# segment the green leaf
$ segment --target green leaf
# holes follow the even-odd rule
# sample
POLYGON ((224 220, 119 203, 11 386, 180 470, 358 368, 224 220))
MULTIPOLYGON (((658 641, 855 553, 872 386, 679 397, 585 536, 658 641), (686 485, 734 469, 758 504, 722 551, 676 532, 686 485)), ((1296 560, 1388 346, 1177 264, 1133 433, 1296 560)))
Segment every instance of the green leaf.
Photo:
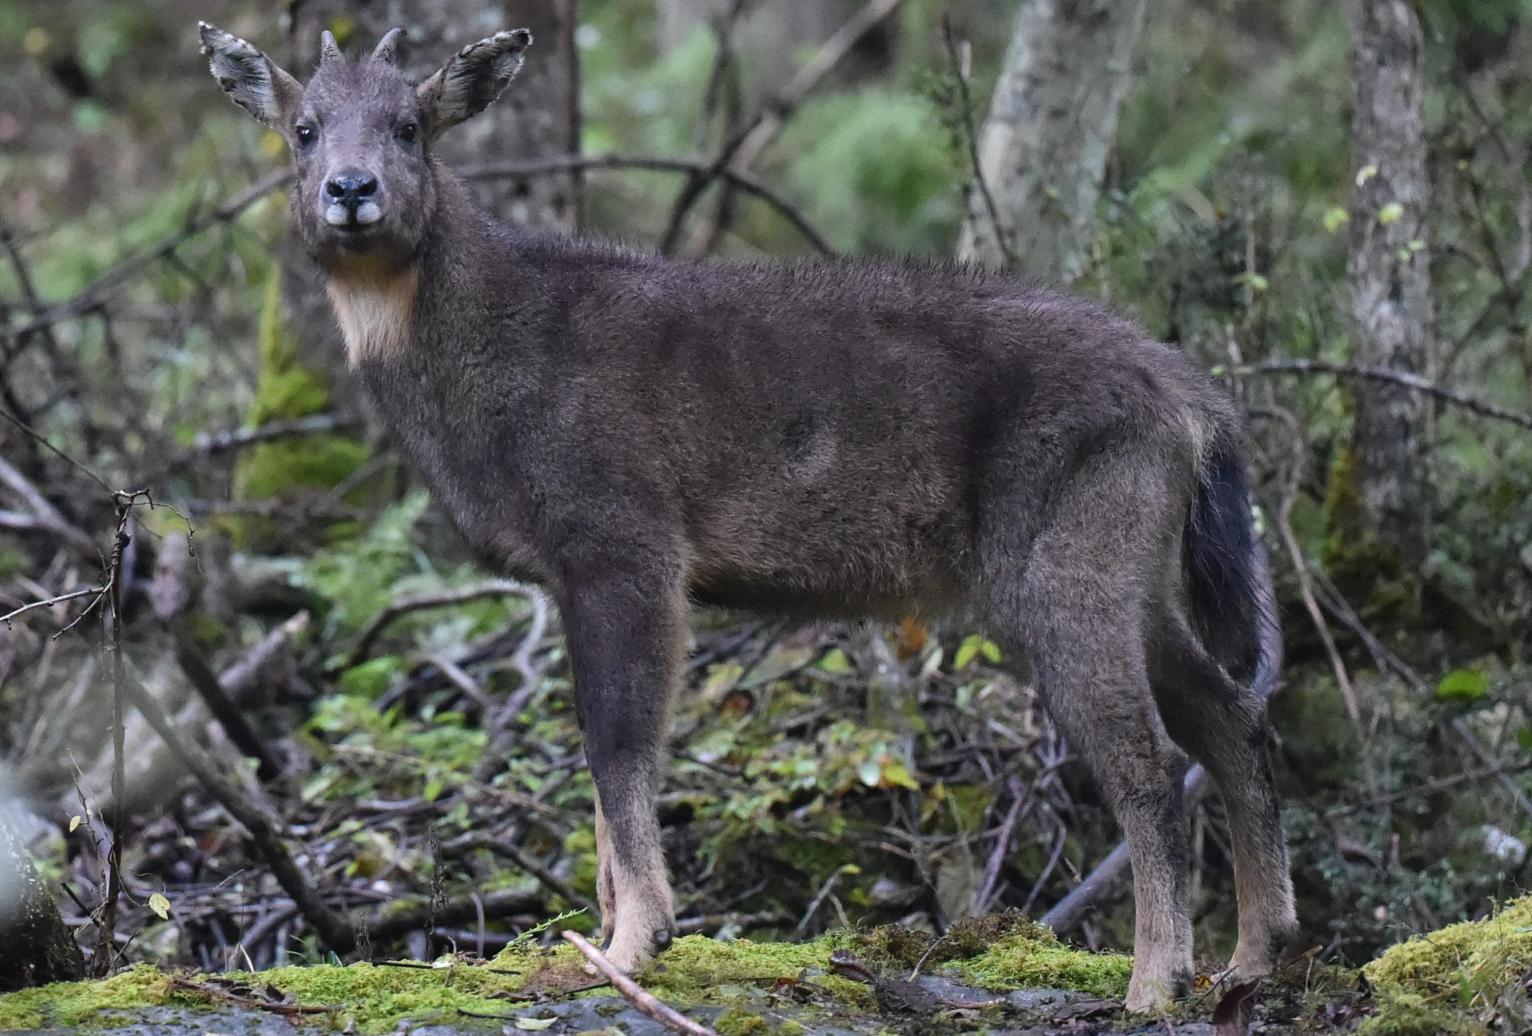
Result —
POLYGON ((1325 230, 1332 234, 1337 232, 1349 221, 1349 216, 1345 208, 1338 206, 1332 206, 1324 212, 1322 219, 1322 224, 1325 230))
POLYGON ((560 1019, 556 1015, 551 1017, 543 1019, 524 1017, 515 1017, 514 1024, 517 1029, 529 1031, 541 1031, 550 1027, 560 1019))
POLYGON ((963 640, 954 657, 953 664, 955 671, 961 671, 967 668, 977 658, 980 648, 980 642, 983 638, 977 635, 970 635, 963 640))
POLYGON ((818 667, 824 672, 837 674, 850 672, 852 668, 851 662, 845 652, 838 648, 834 648, 827 652, 820 661, 818 667))
POLYGON ((163 920, 168 920, 170 916, 170 902, 162 893, 156 892, 149 897, 148 905, 152 912, 163 920))
POLYGON ((1380 210, 1377 217, 1379 224, 1386 226, 1400 219, 1404 213, 1404 208, 1402 204, 1396 201, 1384 205, 1380 210))
POLYGON ((1489 677, 1481 671, 1463 668, 1450 672, 1441 679, 1436 688, 1435 696, 1438 701, 1471 703, 1480 700, 1487 696, 1489 688, 1489 677))
POLYGON ((999 646, 991 640, 983 639, 980 644, 980 653, 985 660, 992 664, 999 664, 1002 660, 1002 655, 999 646))

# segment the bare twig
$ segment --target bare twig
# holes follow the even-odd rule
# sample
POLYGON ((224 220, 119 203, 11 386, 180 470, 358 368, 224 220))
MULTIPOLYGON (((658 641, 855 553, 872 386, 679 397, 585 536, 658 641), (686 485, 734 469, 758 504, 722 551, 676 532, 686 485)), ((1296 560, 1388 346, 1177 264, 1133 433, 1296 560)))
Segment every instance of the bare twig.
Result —
MULTIPOLYGON (((708 174, 711 168, 707 163, 689 159, 613 154, 591 156, 569 155, 522 161, 483 163, 458 167, 458 174, 469 180, 534 175, 572 170, 611 169, 632 169, 700 175, 708 174)), ((834 254, 834 250, 817 230, 796 207, 747 172, 730 169, 720 169, 711 176, 724 179, 773 208, 785 219, 821 254, 834 254)))
POLYGON ((636 1009, 671 1031, 689 1036, 717 1036, 716 1030, 687 1018, 646 991, 619 969, 598 950, 578 933, 567 929, 561 936, 578 949, 587 959, 636 1009))
POLYGON ((1484 416, 1513 423, 1532 430, 1532 415, 1511 410, 1469 395, 1456 389, 1438 384, 1411 372, 1374 367, 1335 363, 1314 359, 1297 358, 1268 360, 1260 363, 1232 368, 1227 372, 1239 377, 1274 374, 1322 374, 1387 382, 1444 400, 1484 416))
POLYGON ((294 175, 291 171, 284 169, 268 174, 205 214, 188 219, 183 227, 146 249, 122 260, 72 297, 37 314, 12 329, 13 333, 20 336, 96 309, 131 282, 145 269, 156 261, 169 256, 183 243, 214 225, 231 221, 272 192, 288 184, 294 175))
POLYGON ((43 608, 51 608, 55 605, 88 596, 92 596, 98 600, 108 592, 108 586, 93 586, 87 588, 28 603, 0 616, 0 622, 9 626, 13 620, 32 610, 43 608))
MULTIPOLYGON (((274 877, 326 945, 340 954, 356 945, 357 933, 351 922, 331 909, 305 877, 289 851, 275 821, 218 771, 217 766, 204 750, 183 738, 150 694, 135 683, 129 683, 126 690, 133 704, 163 741, 219 804, 249 832, 256 851, 271 869, 274 877)), ((416 925, 410 923, 401 930, 407 931, 416 925)))
POLYGON ((1293 445, 1292 466, 1277 514, 1278 531, 1298 580, 1300 593, 1312 623, 1324 647, 1349 717, 1360 740, 1364 736, 1359 700, 1333 636, 1315 597, 1314 582, 1307 559, 1302 551, 1291 523, 1291 513, 1296 500, 1304 469, 1307 443, 1297 420, 1290 412, 1278 409, 1262 409, 1259 414, 1276 418, 1287 426, 1293 445))
POLYGON ((506 840, 471 834, 455 840, 443 847, 447 852, 455 854, 475 850, 484 850, 508 860, 521 870, 534 877, 545 887, 571 905, 595 913, 596 907, 590 900, 524 854, 518 847, 506 840))
POLYGON ((782 90, 726 141, 711 161, 688 170, 689 175, 674 203, 660 245, 661 253, 674 252, 686 217, 706 188, 721 177, 749 190, 738 178, 776 134, 806 96, 850 51, 861 38, 899 5, 902 0, 869 0, 824 43, 806 65, 798 71, 782 90))
POLYGON ((120 491, 114 493, 115 531, 106 584, 111 608, 110 644, 112 697, 110 705, 112 742, 111 786, 113 799, 110 843, 106 859, 106 896, 99 919, 96 945, 91 964, 92 977, 103 978, 110 974, 115 963, 115 930, 118 902, 122 887, 121 866, 125 812, 125 671, 122 640, 122 576, 125 552, 131 541, 129 523, 137 500, 148 497, 144 491, 120 491))
POLYGON ((980 192, 998 246, 1007 269, 1014 268, 1018 263, 999 213, 999 209, 982 167, 978 152, 977 132, 973 119, 971 94, 969 88, 969 77, 952 32, 950 14, 944 14, 942 20, 943 39, 958 91, 958 101, 965 148, 976 187, 980 192))
POLYGON ((1012 802, 1001 825, 996 841, 987 863, 982 883, 973 900, 972 912, 976 915, 985 913, 992 899, 1015 826, 1021 815, 1024 806, 1030 806, 1033 797, 1022 787, 1019 780, 1012 776, 1007 783, 1012 796, 1012 802))
POLYGON ((533 588, 513 580, 493 579, 455 589, 403 597, 391 603, 371 619, 359 634, 357 642, 345 664, 346 668, 353 667, 365 659, 371 647, 387 626, 399 618, 416 611, 456 605, 478 600, 512 595, 530 597, 538 592, 533 588))
POLYGON ((99 561, 100 555, 96 542, 84 532, 69 522, 47 498, 22 472, 0 456, 0 484, 9 489, 38 522, 38 527, 60 538, 78 553, 99 561))
POLYGON ((255 428, 233 430, 215 433, 199 433, 193 443, 193 449, 201 453, 216 454, 282 438, 356 428, 359 422, 332 414, 316 414, 304 417, 270 422, 255 428))

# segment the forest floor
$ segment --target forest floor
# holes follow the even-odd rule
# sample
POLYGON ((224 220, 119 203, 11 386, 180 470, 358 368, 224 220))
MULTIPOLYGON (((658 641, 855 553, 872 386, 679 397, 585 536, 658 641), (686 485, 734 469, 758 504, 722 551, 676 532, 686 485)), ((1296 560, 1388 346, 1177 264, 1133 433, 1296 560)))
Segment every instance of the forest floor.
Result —
MULTIPOLYGON (((940 939, 900 926, 831 934, 803 943, 726 942, 698 936, 682 937, 642 979, 642 990, 718 1036, 881 1033, 1200 1034, 1359 1032, 1373 1034, 1525 1032, 1532 940, 1532 897, 1484 921, 1454 925, 1400 944, 1358 972, 1299 959, 1259 989, 1225 989, 1204 979, 1170 1017, 1152 1020, 1124 1014, 1120 1003, 1132 963, 1126 956, 1072 949, 1017 914, 996 915, 960 922, 940 939)), ((573 946, 544 947, 529 940, 511 945, 487 962, 447 957, 437 962, 299 966, 211 977, 136 966, 106 980, 55 985, 0 997, 0 1032, 69 1033, 87 1030, 155 1036, 313 1032, 448 1034, 533 1032, 654 1034, 675 1031, 587 972, 573 946)))

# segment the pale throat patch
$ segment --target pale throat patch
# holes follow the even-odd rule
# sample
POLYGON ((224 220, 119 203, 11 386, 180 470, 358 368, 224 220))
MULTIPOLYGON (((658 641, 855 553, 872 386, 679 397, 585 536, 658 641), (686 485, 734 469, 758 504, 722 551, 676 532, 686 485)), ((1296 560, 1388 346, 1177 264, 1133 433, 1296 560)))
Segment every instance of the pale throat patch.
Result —
POLYGON ((349 364, 354 367, 365 359, 389 359, 398 357, 407 349, 412 334, 414 309, 419 279, 418 268, 411 266, 394 275, 350 276, 331 274, 327 279, 327 291, 344 339, 349 364))

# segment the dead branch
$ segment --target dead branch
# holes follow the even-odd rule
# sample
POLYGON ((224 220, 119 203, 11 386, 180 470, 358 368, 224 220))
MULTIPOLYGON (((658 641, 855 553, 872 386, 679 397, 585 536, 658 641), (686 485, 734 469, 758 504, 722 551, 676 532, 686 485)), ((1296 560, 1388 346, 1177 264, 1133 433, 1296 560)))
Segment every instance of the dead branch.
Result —
POLYGON ((215 433, 199 433, 193 443, 193 449, 200 453, 217 454, 282 438, 352 429, 358 426, 359 422, 332 414, 316 414, 304 417, 275 421, 250 429, 237 429, 215 433))
POLYGON ((716 1030, 687 1018, 646 991, 619 969, 598 950, 578 933, 567 929, 561 936, 577 948, 587 959, 636 1009, 671 1031, 689 1036, 717 1036, 716 1030))
MULTIPOLYGON (((629 169, 690 174, 696 176, 707 175, 711 167, 705 162, 689 159, 612 154, 590 156, 570 155, 520 161, 480 163, 459 167, 458 174, 468 180, 538 175, 572 170, 611 169, 629 169)), ((786 220, 821 254, 832 255, 835 251, 799 210, 780 195, 750 174, 740 170, 720 169, 711 176, 723 179, 767 204, 786 220)))
POLYGON ((543 886, 573 906, 595 913, 596 907, 590 900, 524 854, 519 848, 507 840, 480 835, 469 834, 444 845, 442 851, 455 855, 475 850, 483 850, 508 860, 518 868, 537 879, 543 886))
POLYGON ((346 668, 354 667, 366 658, 372 645, 386 628, 397 619, 412 612, 456 605, 489 598, 508 596, 533 597, 537 592, 534 588, 512 580, 492 579, 465 587, 430 593, 425 593, 399 598, 375 615, 362 630, 352 651, 345 664, 346 668))
POLYGON ((14 335, 21 336, 97 309, 136 278, 144 270, 156 261, 169 256, 187 240, 220 223, 230 222, 270 193, 288 184, 294 178, 291 170, 282 169, 268 174, 205 214, 189 218, 183 227, 146 249, 122 260, 69 299, 46 309, 12 329, 14 335))
POLYGON ((28 510, 37 523, 37 527, 50 533, 62 540, 78 553, 95 560, 99 560, 100 554, 96 542, 84 532, 68 521, 37 487, 9 462, 0 456, 0 483, 10 490, 28 510))
POLYGON ((175 656, 179 667, 235 747, 245 756, 258 760, 257 777, 263 781, 274 781, 283 771, 282 761, 250 725, 242 710, 202 654, 183 631, 177 638, 175 656))
MULTIPOLYGON (((1113 891, 1119 882, 1129 874, 1131 864, 1128 843, 1124 841, 1118 844, 1082 881, 1041 918, 1041 923, 1061 935, 1078 926, 1098 901, 1113 891)), ((1199 763, 1187 772, 1183 786, 1186 801, 1189 806, 1199 798, 1206 785, 1207 774, 1199 763)))
POLYGON ((111 611, 110 641, 112 762, 111 785, 113 800, 110 843, 104 862, 106 873, 106 896, 99 918, 97 940, 90 970, 92 977, 103 978, 110 974, 115 964, 115 930, 118 902, 122 886, 121 869, 124 830, 126 819, 124 807, 125 771, 125 672, 122 639, 123 568, 125 555, 131 540, 129 526, 134 507, 140 498, 149 498, 145 491, 120 491, 113 494, 116 517, 113 545, 106 584, 111 611))
POLYGON ((1315 597, 1311 567, 1302 551, 1291 523, 1291 513, 1296 500, 1304 469, 1307 443, 1297 420, 1290 412, 1278 409, 1262 409, 1259 415, 1273 417, 1286 425, 1292 438, 1293 448, 1292 466, 1277 513, 1278 531, 1298 580, 1300 593, 1312 623, 1324 647, 1348 714, 1360 741, 1364 736, 1359 700, 1333 636, 1315 597))
POLYGON ((1456 389, 1438 384, 1411 372, 1383 368, 1342 364, 1314 359, 1297 358, 1268 360, 1261 363, 1230 368, 1227 372, 1237 377, 1273 374, 1326 374, 1342 377, 1367 379, 1394 384, 1447 401, 1484 416, 1513 423, 1532 430, 1532 415, 1511 410, 1469 395, 1456 389))
POLYGON ((349 921, 331 909, 306 879, 288 849, 275 821, 218 771, 217 766, 203 749, 182 737, 147 691, 134 681, 126 686, 128 698, 159 736, 225 811, 247 829, 256 851, 271 869, 274 877, 326 945, 339 954, 352 949, 358 940, 356 930, 349 921))
POLYGON ((966 153, 970 164, 974 184, 980 193, 1007 270, 1016 267, 1016 258, 999 213, 999 209, 983 170, 978 151, 977 130, 974 124, 967 63, 960 58, 959 50, 952 34, 950 14, 944 14, 942 21, 943 40, 958 89, 958 100, 966 153))
POLYGON ((671 254, 676 247, 685 218, 707 187, 722 177, 750 190, 738 178, 779 131, 804 98, 850 51, 861 38, 900 4, 901 0, 870 0, 831 36, 778 94, 767 103, 739 130, 726 141, 712 160, 691 170, 674 203, 659 247, 662 253, 671 254))

